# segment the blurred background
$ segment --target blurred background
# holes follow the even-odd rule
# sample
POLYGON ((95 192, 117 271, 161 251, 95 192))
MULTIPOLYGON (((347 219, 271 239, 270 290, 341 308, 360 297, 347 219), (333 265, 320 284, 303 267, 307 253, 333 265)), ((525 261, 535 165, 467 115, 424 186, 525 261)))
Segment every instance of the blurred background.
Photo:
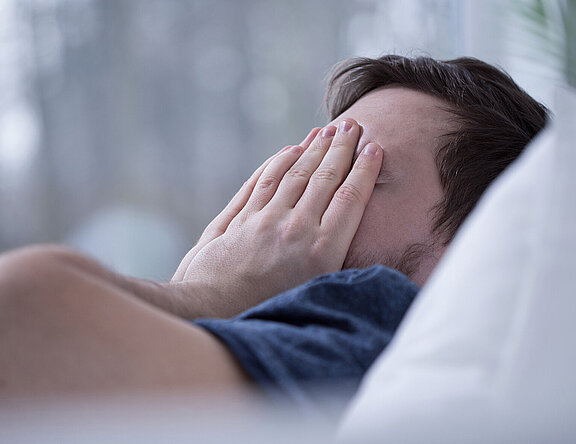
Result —
POLYGON ((58 242, 79 248, 124 274, 162 280, 170 278, 181 258, 195 242, 205 225, 216 215, 255 168, 267 157, 287 144, 299 143, 311 127, 326 124, 322 103, 326 74, 337 61, 353 56, 378 56, 389 52, 411 56, 425 54, 442 59, 470 55, 501 66, 538 100, 549 102, 553 84, 574 82, 574 60, 576 1, 569 0, 141 0, 0 0, 0 251, 36 242, 58 242))

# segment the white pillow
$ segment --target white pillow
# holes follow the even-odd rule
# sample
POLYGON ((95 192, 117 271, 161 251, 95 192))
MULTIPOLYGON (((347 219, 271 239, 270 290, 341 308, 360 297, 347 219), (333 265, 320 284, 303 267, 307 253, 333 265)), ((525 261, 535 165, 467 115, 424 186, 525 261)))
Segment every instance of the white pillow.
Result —
POLYGON ((576 442, 576 243, 576 93, 562 89, 557 96, 554 122, 528 147, 526 151, 490 188, 457 236, 447 254, 411 309, 395 340, 371 368, 340 429, 340 440, 344 442, 435 443, 576 442))

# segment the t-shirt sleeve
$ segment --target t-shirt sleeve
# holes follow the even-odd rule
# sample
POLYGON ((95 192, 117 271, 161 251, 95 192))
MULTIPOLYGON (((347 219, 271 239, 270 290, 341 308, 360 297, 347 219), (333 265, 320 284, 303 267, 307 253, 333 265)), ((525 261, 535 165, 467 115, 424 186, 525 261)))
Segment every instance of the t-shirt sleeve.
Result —
POLYGON ((314 403, 312 386, 337 386, 344 396, 354 391, 368 368, 389 342, 418 290, 417 286, 401 273, 382 266, 375 266, 364 270, 347 270, 323 276, 279 295, 231 319, 200 319, 193 322, 210 332, 226 345, 249 376, 258 384, 272 393, 302 406, 314 403))

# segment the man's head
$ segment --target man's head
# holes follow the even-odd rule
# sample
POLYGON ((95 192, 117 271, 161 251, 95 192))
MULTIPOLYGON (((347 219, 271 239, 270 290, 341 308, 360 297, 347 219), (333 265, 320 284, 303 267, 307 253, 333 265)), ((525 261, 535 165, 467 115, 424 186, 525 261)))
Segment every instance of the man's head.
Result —
POLYGON ((382 263, 401 270, 419 284, 423 284, 465 218, 473 208, 486 188, 519 154, 546 122, 547 110, 516 85, 507 74, 479 60, 464 58, 443 62, 424 57, 413 59, 396 56, 386 56, 379 59, 353 59, 336 67, 329 81, 326 99, 331 118, 337 121, 347 117, 356 119, 364 129, 358 148, 371 141, 379 143, 384 149, 383 171, 346 260, 345 267, 361 267, 376 263, 382 263))

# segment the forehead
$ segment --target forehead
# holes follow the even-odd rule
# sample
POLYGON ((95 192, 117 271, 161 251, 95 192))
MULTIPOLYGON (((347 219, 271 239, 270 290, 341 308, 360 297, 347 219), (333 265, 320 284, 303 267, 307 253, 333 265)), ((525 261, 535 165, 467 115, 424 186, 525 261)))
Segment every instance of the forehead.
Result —
POLYGON ((402 87, 386 87, 372 91, 361 98, 332 122, 336 124, 346 118, 351 118, 356 120, 362 128, 362 135, 358 147, 359 151, 369 142, 377 142, 386 150, 401 145, 407 149, 425 146, 433 151, 438 146, 438 138, 449 131, 451 114, 446 110, 450 106, 440 99, 424 93, 402 87))

